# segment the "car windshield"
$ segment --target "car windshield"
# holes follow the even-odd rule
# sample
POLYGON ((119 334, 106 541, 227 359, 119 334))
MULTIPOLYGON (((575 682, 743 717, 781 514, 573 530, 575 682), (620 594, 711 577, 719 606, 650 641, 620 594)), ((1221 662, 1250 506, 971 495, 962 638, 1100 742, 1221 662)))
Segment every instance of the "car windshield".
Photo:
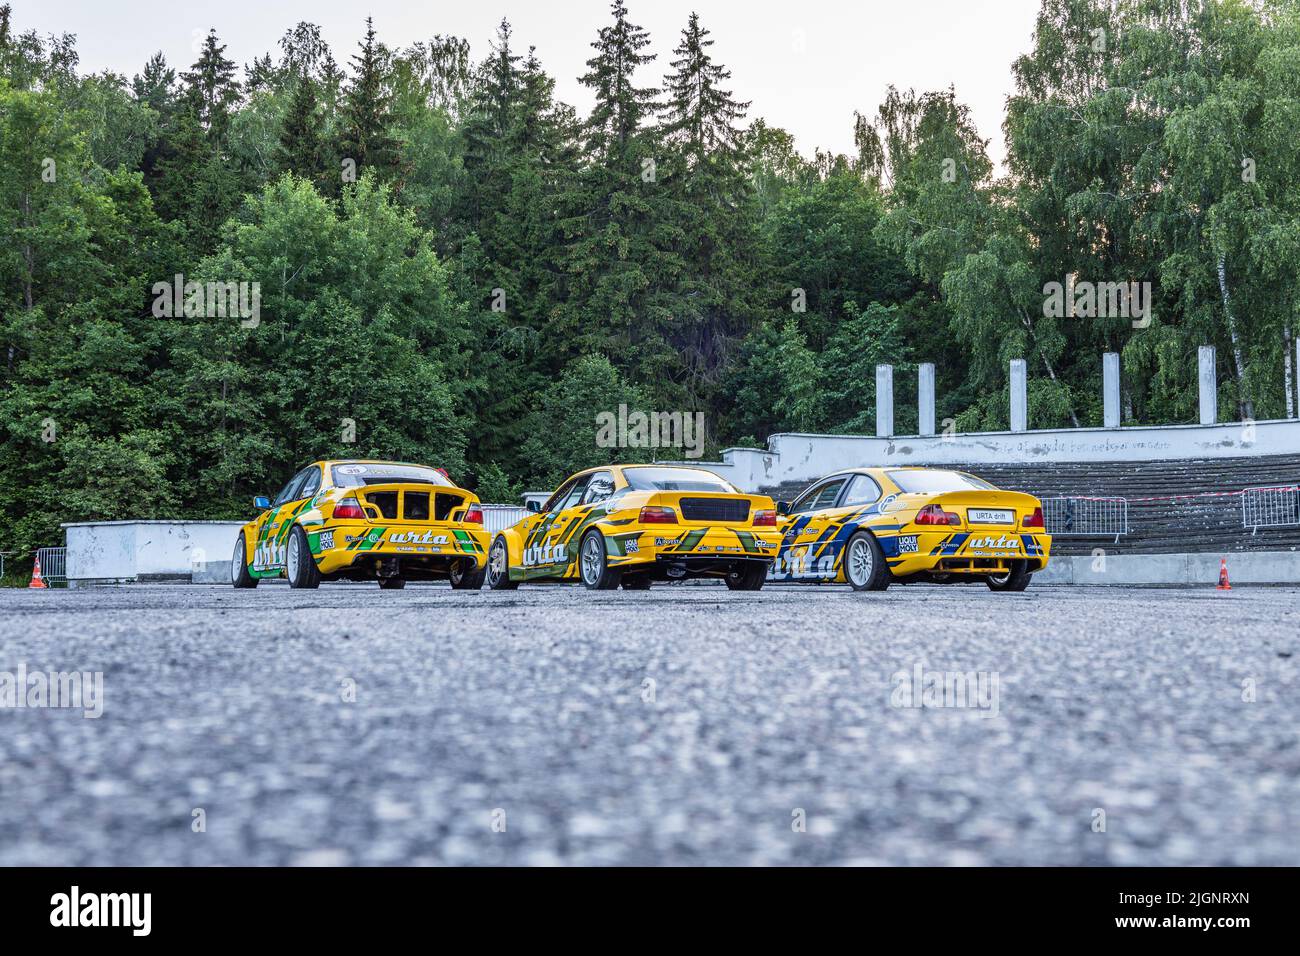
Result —
POLYGON ((994 486, 972 476, 952 471, 934 470, 899 470, 889 472, 889 478, 905 493, 918 493, 925 494, 977 490, 995 490, 994 486))
POLYGON ((625 478, 632 489, 644 491, 683 491, 729 493, 738 492, 731 484, 713 473, 700 469, 665 467, 632 467, 624 470, 625 478))
POLYGON ((393 483, 417 483, 453 487, 453 483, 441 473, 427 466, 389 463, 376 463, 346 462, 333 465, 331 469, 334 487, 342 488, 357 487, 374 484, 393 483))

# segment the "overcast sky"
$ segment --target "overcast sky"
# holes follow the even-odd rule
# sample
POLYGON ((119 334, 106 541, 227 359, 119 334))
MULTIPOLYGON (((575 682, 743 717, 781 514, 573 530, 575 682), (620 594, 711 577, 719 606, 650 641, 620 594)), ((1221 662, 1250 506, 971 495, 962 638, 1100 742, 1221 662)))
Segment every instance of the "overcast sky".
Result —
MULTIPOLYGON (((1030 46, 1039 0, 627 0, 631 20, 649 30, 657 58, 641 82, 658 86, 690 11, 696 10, 716 41, 712 54, 733 71, 733 88, 740 99, 752 101, 751 114, 794 133, 801 152, 810 156, 815 147, 850 153, 854 109, 873 115, 888 85, 925 90, 953 86, 968 105, 996 163, 1004 157, 1001 128, 1013 60, 1030 46)), ((607 0, 482 0, 454 2, 395 0, 224 0, 220 2, 188 0, 42 0, 38 3, 13 0, 16 29, 76 33, 83 71, 110 69, 132 77, 154 51, 161 50, 174 67, 189 66, 202 36, 213 26, 227 46, 227 56, 242 66, 275 47, 280 36, 300 19, 318 23, 341 65, 346 64, 371 14, 382 42, 398 48, 440 33, 469 39, 475 60, 485 55, 496 24, 504 14, 512 23, 521 51, 534 44, 546 69, 557 78, 558 96, 585 112, 592 100, 578 82, 598 28, 610 20, 607 0)))

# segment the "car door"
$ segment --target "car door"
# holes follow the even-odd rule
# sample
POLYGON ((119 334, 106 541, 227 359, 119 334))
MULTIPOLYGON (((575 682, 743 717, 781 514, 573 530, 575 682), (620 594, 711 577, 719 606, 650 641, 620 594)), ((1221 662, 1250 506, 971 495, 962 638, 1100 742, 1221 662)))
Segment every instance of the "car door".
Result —
POLYGON ((787 525, 781 548, 785 566, 792 577, 818 579, 835 577, 835 534, 840 524, 836 520, 836 508, 850 476, 838 476, 819 483, 795 501, 790 510, 790 521, 787 525))
POLYGON ((555 562, 552 548, 554 539, 552 533, 553 527, 581 476, 575 476, 564 482, 542 507, 540 511, 520 521, 522 551, 519 564, 527 577, 547 576, 554 568, 555 562))
POLYGON ((571 577, 577 574, 576 557, 581 531, 585 526, 584 518, 592 511, 591 506, 584 504, 584 497, 594 474, 588 473, 577 477, 566 495, 556 503, 556 515, 547 531, 545 540, 546 556, 550 558, 554 571, 558 576, 571 577))
POLYGON ((291 521, 287 516, 292 512, 298 491, 310 477, 312 467, 301 470, 292 477, 271 502, 271 507, 260 516, 253 565, 255 572, 281 568, 284 564, 284 553, 282 536, 286 536, 291 521))

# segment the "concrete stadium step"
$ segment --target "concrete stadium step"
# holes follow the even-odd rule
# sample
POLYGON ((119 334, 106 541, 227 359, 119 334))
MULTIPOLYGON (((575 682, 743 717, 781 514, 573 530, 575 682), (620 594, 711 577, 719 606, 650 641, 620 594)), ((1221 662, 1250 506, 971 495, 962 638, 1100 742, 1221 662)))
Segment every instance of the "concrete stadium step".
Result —
MULTIPOLYGON (((1040 497, 1121 497, 1129 499, 1129 533, 1116 542, 1113 536, 1081 537, 1056 536, 1055 553, 1080 555, 1102 548, 1109 554, 1122 553, 1243 552, 1300 550, 1300 527, 1243 529, 1240 491, 1257 486, 1300 484, 1300 454, 1251 458, 1176 460, 1144 462, 1016 463, 951 467, 975 474, 1002 488, 1030 493, 1040 497), (1195 499, 1168 500, 1178 495, 1206 495, 1195 499), (1165 499, 1156 501, 1135 501, 1141 498, 1165 499)), ((811 482, 786 482, 762 491, 778 500, 794 500, 811 482)))

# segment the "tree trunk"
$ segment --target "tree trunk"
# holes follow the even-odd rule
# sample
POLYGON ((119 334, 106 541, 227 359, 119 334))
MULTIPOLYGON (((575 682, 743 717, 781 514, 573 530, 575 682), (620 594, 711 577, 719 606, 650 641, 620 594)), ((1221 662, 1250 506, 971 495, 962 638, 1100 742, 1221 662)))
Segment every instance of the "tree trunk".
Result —
POLYGON ((1217 264, 1217 272, 1227 327, 1231 341, 1235 372, 1237 377, 1239 393, 1239 412, 1246 419, 1254 419, 1253 404, 1246 396, 1244 378, 1244 364, 1240 339, 1236 323, 1231 310, 1230 294, 1228 289, 1226 277, 1226 256, 1220 252, 1217 264))
POLYGON ((1288 419, 1296 418, 1293 359, 1293 339, 1289 322, 1284 324, 1283 334, 1284 340, 1284 370, 1286 397, 1286 415, 1288 419))

